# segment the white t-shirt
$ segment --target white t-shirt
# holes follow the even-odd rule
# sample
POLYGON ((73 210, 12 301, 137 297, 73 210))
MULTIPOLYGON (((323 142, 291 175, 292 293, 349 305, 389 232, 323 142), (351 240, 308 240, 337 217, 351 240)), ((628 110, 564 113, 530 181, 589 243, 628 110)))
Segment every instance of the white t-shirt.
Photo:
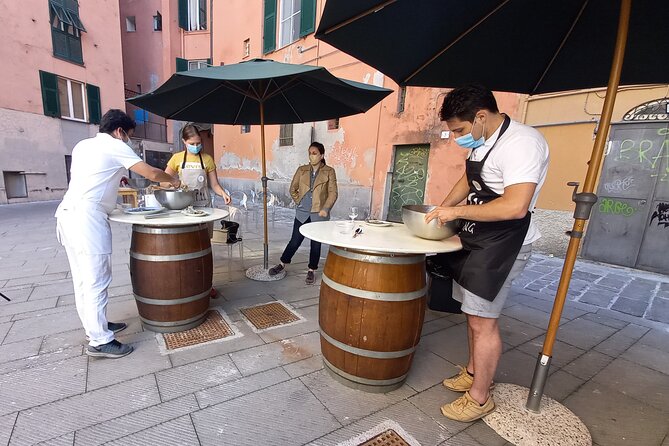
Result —
POLYGON ((74 148, 72 154, 71 178, 68 190, 65 195, 61 207, 64 208, 84 202, 101 206, 106 213, 110 213, 116 206, 117 195, 120 180, 129 168, 143 160, 124 142, 105 133, 98 133, 95 137, 82 140, 74 148))
MULTIPOLYGON (((530 211, 534 210, 537 199, 546 177, 549 163, 549 150, 547 142, 540 132, 531 127, 512 120, 509 126, 483 166, 481 176, 486 185, 497 194, 503 195, 505 187, 521 183, 535 183, 537 186, 529 206, 530 211)), ((485 156, 498 138, 501 125, 481 147, 472 150, 471 161, 481 161, 485 156)), ((541 235, 535 224, 531 221, 524 243, 526 245, 539 239, 541 235)))

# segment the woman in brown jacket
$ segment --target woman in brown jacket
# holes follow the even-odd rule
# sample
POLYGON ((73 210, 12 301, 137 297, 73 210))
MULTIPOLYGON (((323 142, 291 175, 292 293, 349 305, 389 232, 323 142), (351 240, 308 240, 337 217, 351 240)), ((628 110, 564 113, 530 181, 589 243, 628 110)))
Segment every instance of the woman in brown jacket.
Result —
MULTIPOLYGON (((284 270, 286 264, 290 263, 292 258, 304 239, 299 229, 303 224, 316 221, 329 220, 330 211, 338 196, 335 170, 331 167, 326 165, 324 157, 325 148, 320 142, 312 142, 309 148, 309 164, 298 168, 291 182, 290 193, 293 200, 297 204, 292 236, 281 257, 280 263, 269 269, 269 275, 273 276, 284 270)), ((317 269, 321 251, 321 243, 312 240, 311 244, 307 275, 305 282, 312 285, 315 280, 315 270, 317 269)))

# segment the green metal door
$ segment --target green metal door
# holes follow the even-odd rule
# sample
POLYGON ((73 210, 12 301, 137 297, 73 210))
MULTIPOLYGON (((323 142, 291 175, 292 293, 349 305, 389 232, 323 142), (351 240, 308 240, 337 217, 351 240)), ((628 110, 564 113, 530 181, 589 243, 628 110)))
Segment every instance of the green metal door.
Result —
POLYGON ((427 174, 427 170, 429 153, 429 145, 408 145, 404 146, 396 146, 395 151, 395 157, 388 208, 388 212, 387 219, 391 221, 402 222, 401 212, 402 206, 412 204, 423 204, 427 174))

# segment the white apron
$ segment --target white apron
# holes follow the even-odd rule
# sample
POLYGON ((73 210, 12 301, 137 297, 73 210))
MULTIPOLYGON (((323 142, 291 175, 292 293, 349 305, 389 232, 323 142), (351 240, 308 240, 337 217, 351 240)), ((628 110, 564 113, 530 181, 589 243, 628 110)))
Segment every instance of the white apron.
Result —
POLYGON ((184 153, 184 157, 179 175, 181 182, 187 186, 188 186, 189 190, 196 190, 196 199, 192 206, 211 206, 211 197, 209 191, 207 177, 207 173, 203 162, 201 152, 199 155, 201 168, 186 168, 186 161, 188 152, 187 149, 184 153))

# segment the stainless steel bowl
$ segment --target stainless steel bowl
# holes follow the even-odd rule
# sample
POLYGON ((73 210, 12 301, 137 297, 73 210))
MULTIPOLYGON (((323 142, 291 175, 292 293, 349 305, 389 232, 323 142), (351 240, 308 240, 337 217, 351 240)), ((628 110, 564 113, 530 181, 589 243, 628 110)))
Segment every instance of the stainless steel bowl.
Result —
POLYGON ((186 191, 182 190, 164 190, 155 190, 154 195, 160 204, 168 209, 175 210, 180 210, 192 205, 195 201, 195 191, 193 190, 186 191))
POLYGON ((425 215, 436 207, 432 205, 406 205, 402 207, 402 220, 412 234, 425 239, 435 240, 439 240, 447 238, 457 234, 459 229, 459 223, 457 220, 449 222, 441 226, 437 225, 438 221, 435 219, 426 224, 425 219, 425 215))
POLYGON ((128 180, 128 184, 131 188, 136 189, 143 189, 148 187, 151 183, 150 179, 144 178, 129 178, 128 180))

